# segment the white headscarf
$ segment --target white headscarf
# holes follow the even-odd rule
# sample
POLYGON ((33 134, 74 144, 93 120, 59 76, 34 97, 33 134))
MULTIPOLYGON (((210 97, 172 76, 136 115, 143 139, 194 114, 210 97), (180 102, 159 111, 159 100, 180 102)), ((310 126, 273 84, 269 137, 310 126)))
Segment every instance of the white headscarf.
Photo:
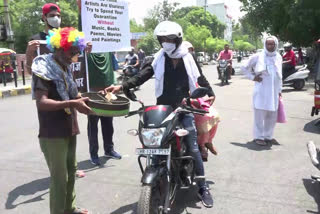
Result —
MULTIPOLYGON (((186 69, 189 81, 189 89, 191 93, 196 89, 197 85, 198 77, 200 77, 200 73, 193 57, 189 52, 187 48, 184 45, 180 45, 176 51, 172 54, 167 55, 171 58, 177 59, 182 58, 186 69)), ((152 64, 153 70, 154 68, 155 80, 155 94, 157 98, 162 95, 163 91, 164 78, 165 68, 165 53, 163 49, 162 49, 155 54, 155 58, 152 64)))
POLYGON ((256 73, 271 72, 275 71, 281 80, 282 78, 282 58, 280 54, 278 52, 278 39, 274 36, 269 36, 265 39, 264 44, 264 51, 259 54, 259 56, 258 61, 256 65, 255 70, 256 73), (267 49, 266 44, 267 40, 273 40, 275 43, 275 49, 273 52, 269 52, 267 49))

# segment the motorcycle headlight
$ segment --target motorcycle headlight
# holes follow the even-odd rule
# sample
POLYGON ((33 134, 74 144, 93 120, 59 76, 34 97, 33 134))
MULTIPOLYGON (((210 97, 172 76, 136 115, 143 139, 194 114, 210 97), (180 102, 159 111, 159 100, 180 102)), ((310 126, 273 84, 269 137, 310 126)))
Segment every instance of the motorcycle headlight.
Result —
POLYGON ((166 128, 162 128, 152 129, 143 128, 141 131, 142 138, 143 140, 143 144, 148 147, 160 147, 161 145, 161 141, 166 128))

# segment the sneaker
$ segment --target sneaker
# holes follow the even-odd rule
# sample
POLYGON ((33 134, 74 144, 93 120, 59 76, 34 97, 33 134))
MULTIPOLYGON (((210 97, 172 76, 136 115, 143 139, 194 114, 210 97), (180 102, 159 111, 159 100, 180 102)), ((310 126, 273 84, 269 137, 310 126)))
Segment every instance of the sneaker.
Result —
POLYGON ((92 160, 91 158, 91 163, 96 166, 100 166, 101 164, 99 158, 93 158, 92 160))
POLYGON ((103 155, 107 158, 111 158, 120 160, 122 157, 120 154, 113 150, 111 151, 104 154, 106 155, 103 155))
POLYGON ((210 208, 213 206, 213 199, 207 187, 201 187, 198 193, 199 200, 200 199, 205 207, 210 208))
POLYGON ((267 143, 263 140, 259 139, 255 139, 254 142, 259 145, 262 146, 267 146, 267 143))

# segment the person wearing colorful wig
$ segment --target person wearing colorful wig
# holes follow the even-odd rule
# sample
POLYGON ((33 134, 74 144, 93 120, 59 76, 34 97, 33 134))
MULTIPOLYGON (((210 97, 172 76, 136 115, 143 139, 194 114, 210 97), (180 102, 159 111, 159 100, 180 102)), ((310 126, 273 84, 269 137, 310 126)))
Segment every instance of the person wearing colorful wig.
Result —
POLYGON ((50 214, 85 214, 89 211, 75 207, 75 194, 74 190, 75 176, 77 166, 76 157, 76 136, 79 132, 76 110, 87 115, 91 110, 86 104, 87 98, 81 98, 78 93, 77 87, 70 69, 71 62, 76 62, 79 55, 85 49, 86 45, 84 38, 84 34, 73 28, 61 28, 50 31, 47 37, 47 46, 53 53, 38 56, 34 60, 31 68, 33 73, 32 80, 32 96, 36 101, 39 123, 39 140, 41 149, 45 157, 50 173, 50 214))
POLYGON ((268 36, 264 43, 264 51, 256 54, 250 57, 249 60, 242 65, 241 69, 247 77, 255 82, 253 97, 254 119, 254 142, 260 145, 265 146, 269 144, 279 144, 273 137, 274 130, 277 120, 279 101, 280 96, 281 98, 282 84, 282 58, 278 51, 278 41, 276 37, 272 36, 268 36))

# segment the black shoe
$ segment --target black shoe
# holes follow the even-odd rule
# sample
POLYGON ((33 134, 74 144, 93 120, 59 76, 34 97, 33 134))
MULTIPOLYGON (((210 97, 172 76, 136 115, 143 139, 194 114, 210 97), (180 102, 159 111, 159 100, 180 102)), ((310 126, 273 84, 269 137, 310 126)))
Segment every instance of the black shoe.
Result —
POLYGON ((103 155, 107 158, 111 158, 120 160, 122 157, 120 154, 113 150, 111 151, 104 154, 106 155, 103 155))
POLYGON ((100 166, 101 164, 99 158, 92 158, 91 161, 92 164, 96 166, 100 166))
POLYGON ((201 187, 198 193, 199 200, 200 199, 205 207, 210 208, 213 206, 213 199, 207 187, 201 187))

